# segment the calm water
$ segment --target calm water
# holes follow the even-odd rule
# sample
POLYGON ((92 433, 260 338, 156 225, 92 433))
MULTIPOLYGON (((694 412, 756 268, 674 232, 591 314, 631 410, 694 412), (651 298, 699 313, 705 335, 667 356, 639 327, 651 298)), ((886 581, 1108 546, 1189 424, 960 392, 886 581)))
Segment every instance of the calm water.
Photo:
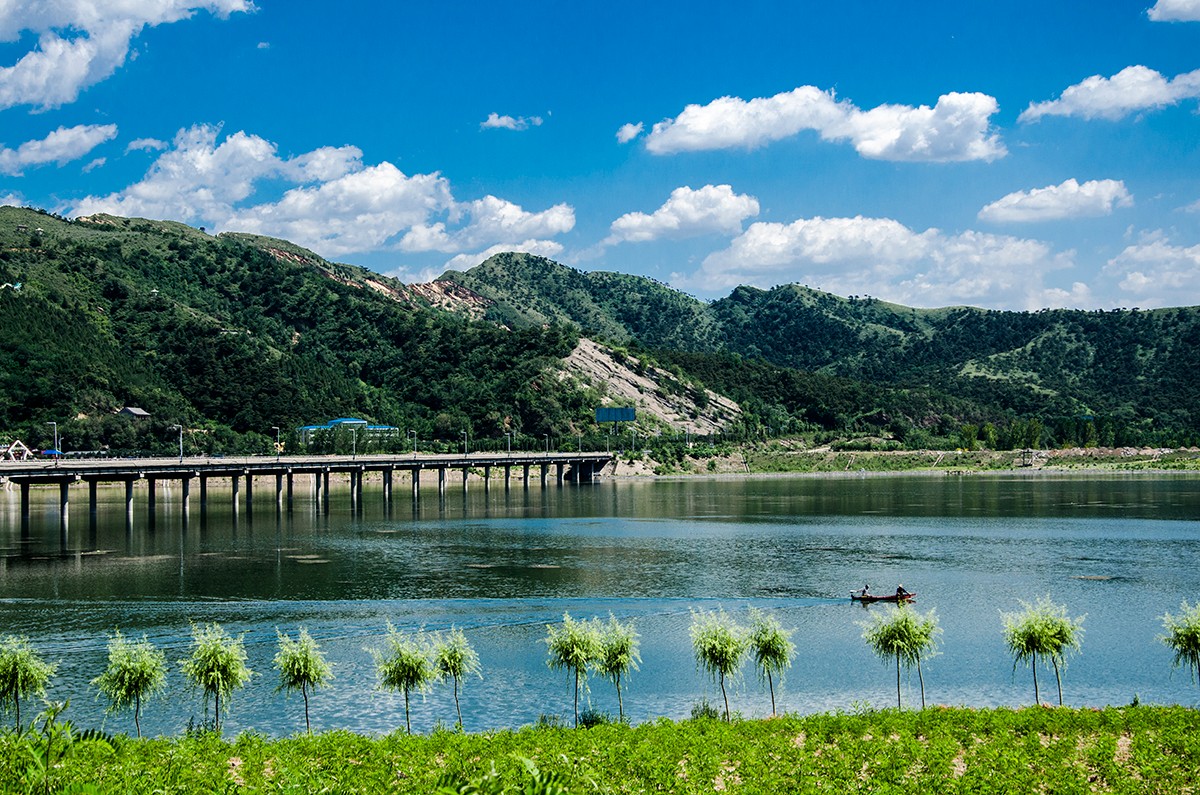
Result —
MULTIPOLYGON (((387 732, 403 725, 403 698, 377 691, 369 649, 379 645, 388 620, 401 629, 463 627, 480 656, 486 678, 467 682, 461 700, 468 730, 524 725, 544 714, 571 715, 570 675, 545 667, 545 628, 564 614, 634 619, 641 635, 642 667, 627 682, 625 705, 634 720, 686 716, 700 699, 719 700, 718 689, 695 669, 688 636, 692 610, 721 607, 742 622, 750 605, 769 610, 796 633, 797 657, 779 696, 781 708, 803 712, 894 704, 894 673, 867 651, 858 624, 887 605, 862 608, 844 597, 867 580, 879 592, 901 583, 918 593, 919 610, 936 609, 944 631, 942 653, 924 666, 930 701, 976 706, 1031 702, 1031 673, 1014 667, 1002 644, 1000 614, 1046 594, 1086 617, 1083 653, 1069 660, 1063 695, 1074 705, 1125 704, 1137 694, 1143 702, 1196 703, 1200 693, 1158 640, 1161 614, 1200 597, 1200 479, 1184 477, 975 477, 704 480, 602 483, 585 487, 449 490, 444 504, 428 491, 416 511, 401 488, 390 516, 369 484, 362 515, 350 515, 348 494, 334 492, 329 514, 316 511, 301 488, 292 514, 278 517, 268 489, 260 489, 251 515, 234 516, 220 494, 211 494, 208 518, 201 523, 194 496, 191 521, 184 527, 176 492, 162 493, 152 526, 139 497, 132 527, 125 524, 122 490, 103 491, 97 521, 89 521, 85 489, 75 495, 68 534, 60 534, 55 492, 46 492, 23 533, 17 491, 0 492, 0 634, 26 634, 48 658, 62 660, 50 697, 72 699, 69 714, 81 725, 98 725, 106 716, 87 682, 104 668, 106 633, 118 626, 127 636, 147 635, 175 661, 188 654, 189 624, 216 621, 245 638, 255 679, 234 697, 227 728, 288 735, 303 726, 302 701, 274 694, 275 632, 306 626, 335 664, 335 682, 312 698, 313 728, 387 732)), ((175 666, 169 699, 148 704, 142 726, 150 733, 174 734, 203 713, 202 699, 186 690, 175 666)), ((414 730, 455 720, 449 686, 414 701, 414 730)), ((747 716, 769 713, 768 695, 748 668, 730 703, 747 716)), ((594 708, 617 712, 612 685, 593 679, 590 696, 594 708)), ((130 717, 107 717, 109 730, 133 731, 130 717)), ((1052 697, 1053 675, 1043 678, 1043 698, 1052 697)))

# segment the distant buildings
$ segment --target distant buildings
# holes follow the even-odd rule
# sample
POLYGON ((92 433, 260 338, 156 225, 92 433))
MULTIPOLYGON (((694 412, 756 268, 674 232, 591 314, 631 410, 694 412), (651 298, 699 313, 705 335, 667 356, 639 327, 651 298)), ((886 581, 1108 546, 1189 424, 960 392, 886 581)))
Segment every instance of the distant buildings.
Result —
POLYGON ((303 426, 298 429, 302 443, 307 445, 313 436, 322 432, 334 432, 341 430, 348 432, 352 431, 362 439, 390 435, 398 430, 396 426, 378 425, 370 424, 365 420, 357 418, 338 418, 321 425, 313 425, 303 426))

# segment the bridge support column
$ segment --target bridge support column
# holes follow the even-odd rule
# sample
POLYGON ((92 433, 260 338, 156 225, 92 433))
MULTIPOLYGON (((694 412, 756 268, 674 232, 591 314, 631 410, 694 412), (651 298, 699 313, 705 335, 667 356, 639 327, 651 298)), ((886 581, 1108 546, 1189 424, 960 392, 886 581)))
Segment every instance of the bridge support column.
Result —
POLYGON ((98 509, 98 480, 88 480, 89 498, 89 516, 94 519, 96 517, 98 509))
POLYGON ((313 480, 314 500, 316 506, 319 510, 324 500, 322 482, 323 484, 322 474, 318 472, 313 474, 313 480))
POLYGON ((462 472, 462 489, 464 493, 467 491, 468 485, 469 468, 464 465, 462 472))
POLYGON ((287 493, 286 504, 287 502, 287 510, 290 515, 293 509, 293 472, 289 470, 286 475, 287 493))
POLYGON ((364 484, 366 473, 365 469, 361 468, 356 472, 356 476, 355 486, 357 511, 361 512, 363 508, 363 498, 364 484))
POLYGON ((511 464, 504 464, 504 486, 506 492, 510 489, 511 473, 511 464))
POLYGON ((132 524, 133 514, 133 505, 134 483, 132 479, 125 480, 125 496, 126 518, 127 525, 132 524))
POLYGON ((564 473, 565 465, 561 462, 556 464, 556 485, 561 487, 564 483, 564 473))
POLYGON ((421 470, 415 467, 410 471, 411 479, 411 489, 412 499, 414 503, 418 502, 419 496, 420 478, 421 470))
POLYGON ((548 464, 543 462, 540 466, 540 484, 543 489, 547 488, 548 472, 548 464))
POLYGON ((445 482, 446 470, 443 466, 438 469, 438 489, 440 498, 445 496, 445 482))
POLYGON ((20 511, 22 521, 27 523, 30 518, 30 484, 24 481, 20 483, 20 494, 21 504, 20 511))
POLYGON ((327 468, 322 474, 325 498, 323 505, 323 509, 325 513, 329 513, 330 507, 330 472, 327 468))
POLYGON ((181 481, 182 503, 182 510, 185 523, 190 509, 190 477, 185 474, 181 481))
POLYGON ((152 522, 156 511, 156 479, 148 477, 147 482, 148 487, 147 506, 148 515, 152 522))
POLYGON ((385 468, 382 473, 383 500, 385 508, 390 507, 392 500, 393 478, 393 469, 389 468, 385 468))
POLYGON ((484 472, 483 476, 484 482, 484 487, 485 493, 490 492, 490 475, 492 467, 485 464, 483 468, 484 472))
POLYGON ((251 512, 253 499, 253 474, 248 471, 245 473, 246 487, 246 498, 245 498, 247 513, 251 512))
POLYGON ((283 473, 275 473, 276 497, 276 509, 277 515, 282 513, 283 509, 283 482, 284 478, 283 473))
POLYGON ((523 464, 523 487, 526 491, 529 489, 530 475, 530 464, 523 464))
POLYGON ((64 530, 68 522, 69 510, 69 491, 70 481, 62 480, 59 485, 60 487, 60 518, 62 526, 64 530))
POLYGON ((234 517, 238 514, 239 506, 240 476, 236 474, 231 479, 231 489, 232 493, 231 502, 234 517))
POLYGON ((208 491, 208 477, 202 473, 199 478, 200 486, 200 507, 202 515, 206 512, 208 497, 207 493, 208 491))

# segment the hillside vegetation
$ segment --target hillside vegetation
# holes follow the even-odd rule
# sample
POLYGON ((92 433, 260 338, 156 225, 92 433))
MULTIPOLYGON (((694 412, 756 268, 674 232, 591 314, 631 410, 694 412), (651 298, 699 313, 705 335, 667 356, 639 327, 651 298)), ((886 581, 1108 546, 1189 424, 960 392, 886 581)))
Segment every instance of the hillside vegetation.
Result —
MULTIPOLYGON (((267 452, 276 426, 291 450, 298 444, 297 427, 352 415, 400 429, 388 439, 371 438, 377 449, 406 449, 412 434, 427 446, 500 445, 509 433, 517 446, 576 445, 603 450, 610 441, 591 419, 597 405, 639 405, 639 436, 648 446, 683 446, 685 434, 722 444, 779 436, 801 437, 815 444, 856 438, 867 448, 1185 445, 1200 442, 1200 311, 1194 308, 1161 310, 1001 312, 964 308, 919 310, 859 297, 843 298, 792 285, 766 291, 745 287, 709 304, 649 279, 613 273, 584 273, 534 255, 500 254, 468 272, 449 272, 431 284, 408 285, 361 268, 334 263, 286 241, 245 234, 210 235, 180 223, 99 216, 71 221, 29 209, 0 207, 0 434, 48 448, 56 422, 67 450, 169 451, 182 424, 188 452, 267 452), (123 405, 144 408, 152 417, 139 423, 115 414, 123 405)), ((319 449, 350 449, 350 438, 324 438, 319 449)))

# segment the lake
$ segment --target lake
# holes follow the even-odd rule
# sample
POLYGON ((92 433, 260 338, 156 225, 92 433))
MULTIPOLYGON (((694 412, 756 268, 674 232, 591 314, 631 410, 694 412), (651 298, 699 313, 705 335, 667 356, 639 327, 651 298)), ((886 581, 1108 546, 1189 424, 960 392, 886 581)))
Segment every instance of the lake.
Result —
MULTIPOLYGON (((750 606, 768 611, 794 632, 796 659, 776 697, 782 710, 809 712, 895 706, 895 669, 875 658, 863 642, 861 621, 895 606, 850 604, 848 592, 869 582, 875 592, 893 591, 898 583, 918 593, 917 610, 935 610, 944 632, 940 654, 922 666, 930 703, 981 706, 1028 704, 1034 699, 1030 670, 1014 666, 1003 644, 1000 614, 1047 595, 1075 616, 1086 614, 1082 653, 1070 658, 1062 680, 1068 704, 1197 703, 1200 692, 1159 641, 1162 614, 1200 598, 1200 479, 1193 476, 1042 475, 1001 475, 604 481, 585 486, 448 489, 445 499, 426 489, 416 509, 406 493, 385 511, 378 484, 368 484, 361 514, 351 515, 348 492, 333 490, 328 513, 317 510, 300 487, 292 514, 278 515, 269 495, 236 516, 210 483, 210 508, 202 523, 194 497, 190 522, 182 522, 178 490, 160 490, 153 524, 145 515, 144 493, 128 526, 122 489, 101 490, 97 518, 90 522, 85 499, 74 499, 68 534, 60 534, 56 491, 35 492, 34 515, 23 532, 17 491, 0 492, 0 634, 27 635, 44 656, 61 663, 48 696, 72 701, 67 714, 79 725, 133 732, 131 716, 108 716, 87 683, 105 667, 107 632, 149 637, 172 661, 168 698, 147 704, 142 723, 147 734, 175 734, 205 715, 201 697, 187 690, 176 662, 188 654, 191 623, 217 622, 244 638, 255 678, 234 696, 225 729, 284 735, 303 729, 303 701, 275 694, 276 632, 306 627, 334 664, 335 681, 312 697, 313 728, 383 733, 404 727, 403 697, 378 691, 370 649, 381 646, 388 621, 401 630, 462 628, 480 656, 485 678, 466 681, 462 695, 464 725, 470 731, 534 723, 543 714, 571 719, 571 675, 546 667, 545 627, 563 616, 633 619, 640 634, 642 665, 624 684, 625 709, 634 721, 686 717, 698 701, 719 702, 719 688, 696 669, 688 635, 693 611, 720 608, 744 624, 750 606)), ((412 702, 414 731, 455 722, 452 692, 447 684, 412 702)), ((731 692, 731 707, 748 717, 770 714, 768 691, 748 667, 731 692)), ((591 678, 590 704, 616 715, 616 696, 609 682, 591 678)), ((1053 671, 1039 672, 1043 700, 1055 699, 1053 671)), ((905 681, 905 704, 920 705, 915 674, 905 681)))

